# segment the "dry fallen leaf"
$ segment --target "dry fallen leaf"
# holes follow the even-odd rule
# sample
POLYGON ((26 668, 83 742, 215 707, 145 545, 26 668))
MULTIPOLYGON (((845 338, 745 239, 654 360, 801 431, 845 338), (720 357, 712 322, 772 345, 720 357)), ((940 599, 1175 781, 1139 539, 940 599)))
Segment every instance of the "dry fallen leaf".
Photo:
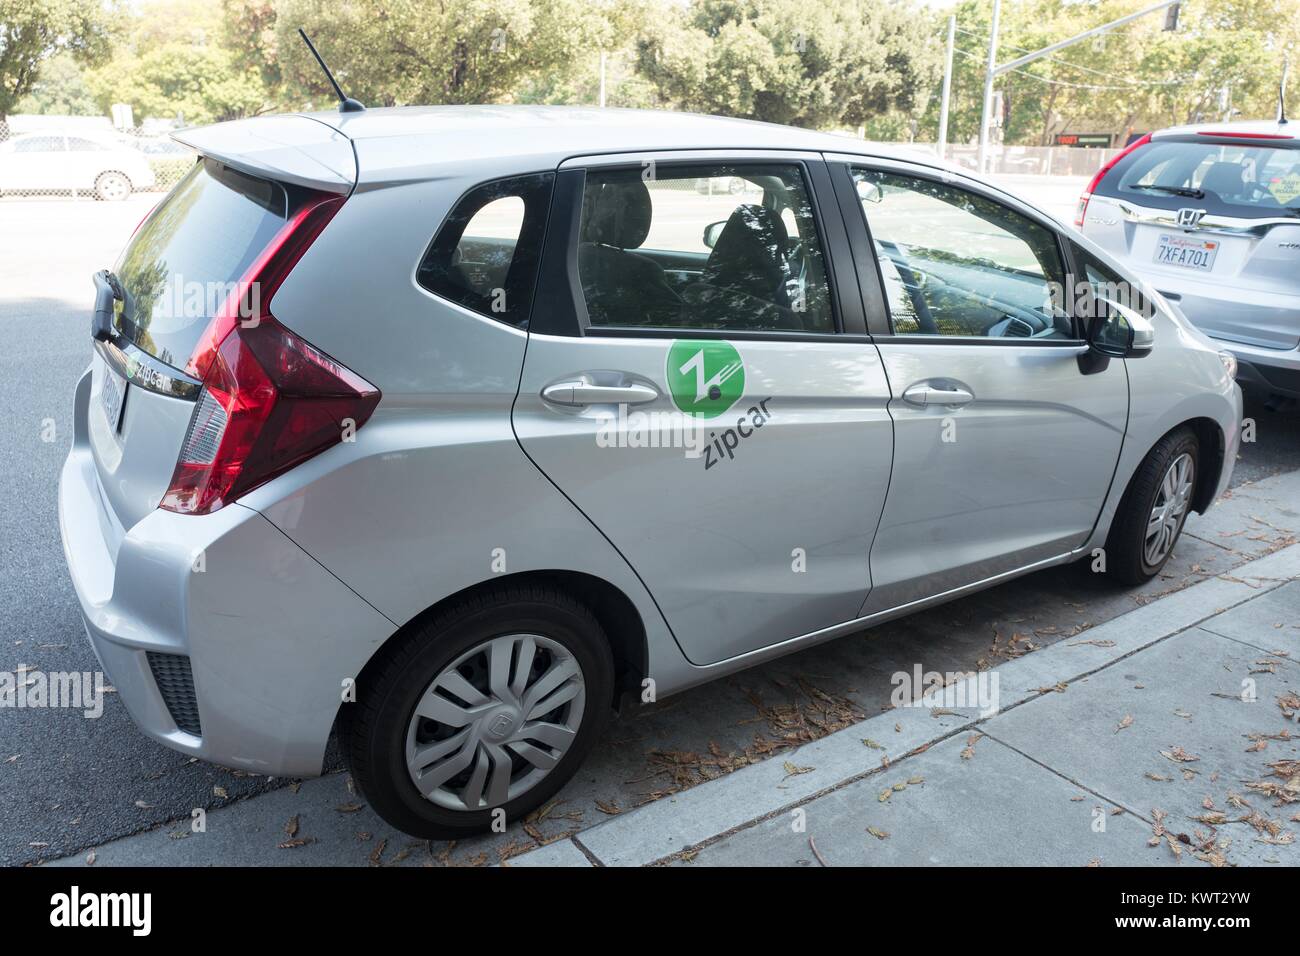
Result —
POLYGON ((890 834, 886 831, 881 830, 873 826, 866 827, 868 833, 880 840, 887 839, 890 834))
POLYGON ((787 775, 782 779, 787 779, 792 776, 800 775, 812 772, 816 768, 809 766, 798 766, 789 761, 784 761, 783 766, 787 775))
POLYGON ((218 797, 223 798, 228 798, 228 791, 223 787, 218 785, 213 787, 213 793, 218 797))
POLYGON ((1124 716, 1119 723, 1115 731, 1116 734, 1122 730, 1130 727, 1133 723, 1134 717, 1130 714, 1124 716))
POLYGON ((299 816, 295 815, 285 824, 284 829, 287 836, 292 839, 297 836, 299 828, 299 816))

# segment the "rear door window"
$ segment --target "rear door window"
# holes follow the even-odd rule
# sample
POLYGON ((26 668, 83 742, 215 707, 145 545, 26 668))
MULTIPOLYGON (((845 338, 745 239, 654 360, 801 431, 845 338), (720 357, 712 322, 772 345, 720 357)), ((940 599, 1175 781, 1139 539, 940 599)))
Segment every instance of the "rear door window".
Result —
POLYGON ((116 310, 117 329, 138 347, 173 367, 183 368, 211 319, 306 195, 306 191, 237 172, 209 159, 195 165, 144 223, 129 244, 116 270, 126 297, 116 310))
POLYGON ((490 182, 474 188, 459 201, 435 237, 419 267, 416 279, 424 289, 493 319, 521 328, 526 327, 539 261, 554 174, 543 173, 490 182))
POLYGON ((591 326, 754 330, 832 333, 835 323, 821 237, 801 166, 794 163, 655 166, 594 170, 586 174, 576 263, 591 326))
POLYGON ((1173 210, 1189 206, 1205 209, 1208 214, 1245 218, 1300 214, 1300 149, 1257 145, 1156 141, 1127 155, 1097 187, 1097 194, 1120 198, 1148 207, 1173 210))

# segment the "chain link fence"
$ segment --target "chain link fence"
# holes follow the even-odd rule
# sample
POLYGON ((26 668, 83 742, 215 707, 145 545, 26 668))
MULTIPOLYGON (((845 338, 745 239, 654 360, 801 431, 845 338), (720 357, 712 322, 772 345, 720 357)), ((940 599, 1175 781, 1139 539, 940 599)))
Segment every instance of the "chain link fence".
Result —
POLYGON ((162 194, 171 188, 195 162, 195 152, 171 139, 166 130, 154 127, 114 128, 105 119, 82 117, 13 117, 0 123, 0 199, 53 199, 119 201, 138 193, 162 194))
MULTIPOLYGON (((1117 149, 1066 147, 994 146, 988 146, 985 171, 986 175, 1025 175, 1067 177, 1091 177, 1123 150, 1117 149)), ((978 146, 949 144, 946 153, 947 160, 972 171, 978 171, 978 146)), ((904 144, 885 144, 897 148, 937 155, 937 145, 925 143, 908 143, 904 144)))

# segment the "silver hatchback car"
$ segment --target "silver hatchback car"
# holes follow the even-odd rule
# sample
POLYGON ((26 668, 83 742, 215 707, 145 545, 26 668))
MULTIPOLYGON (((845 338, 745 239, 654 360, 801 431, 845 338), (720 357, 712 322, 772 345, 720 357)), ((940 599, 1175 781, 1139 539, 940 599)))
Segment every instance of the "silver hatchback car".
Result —
POLYGON ((1098 173, 1080 200, 1076 223, 1084 234, 1115 255, 1181 309, 1190 320, 1238 358, 1238 381, 1277 406, 1300 398, 1300 137, 1286 122, 1234 122, 1170 128, 1141 138, 1098 173))
POLYGON ((1106 253, 1020 200, 960 171, 826 134, 733 120, 635 111, 481 106, 262 117, 178 134, 201 159, 135 233, 114 270, 97 273, 92 362, 75 388, 75 439, 59 484, 61 534, 91 642, 122 700, 145 734, 183 752, 250 772, 318 775, 333 732, 370 804, 395 826, 421 836, 453 837, 528 813, 565 784, 617 705, 655 700, 707 680, 1046 567, 1100 554, 1118 582, 1141 583, 1161 570, 1190 511, 1204 511, 1228 483, 1238 445, 1241 401, 1229 357, 1106 253))

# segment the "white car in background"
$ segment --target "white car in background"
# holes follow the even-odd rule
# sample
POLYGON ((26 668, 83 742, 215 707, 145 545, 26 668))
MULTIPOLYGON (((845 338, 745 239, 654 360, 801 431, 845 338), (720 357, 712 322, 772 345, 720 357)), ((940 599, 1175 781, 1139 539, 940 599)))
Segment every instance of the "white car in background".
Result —
POLYGON ((1081 198, 1075 222, 1084 235, 1124 261, 1186 315, 1191 322, 1233 354, 1238 362, 1237 380, 1276 407, 1293 407, 1300 396, 1300 127, 1285 122, 1255 121, 1171 128, 1142 137, 1099 172, 1081 198))
POLYGON ((14 137, 0 144, 0 194, 33 192, 80 191, 93 193, 97 199, 110 201, 125 200, 132 192, 154 188, 155 176, 146 154, 130 146, 86 133, 67 134, 57 131, 40 131, 14 137))

